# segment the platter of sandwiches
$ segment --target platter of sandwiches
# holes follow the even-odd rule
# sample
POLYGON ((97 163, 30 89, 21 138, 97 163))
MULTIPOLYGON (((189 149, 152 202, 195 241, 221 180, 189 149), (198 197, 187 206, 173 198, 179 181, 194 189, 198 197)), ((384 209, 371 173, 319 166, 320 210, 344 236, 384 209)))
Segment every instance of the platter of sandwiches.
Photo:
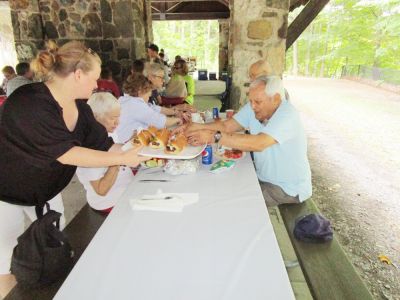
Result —
POLYGON ((160 129, 150 126, 148 129, 137 131, 134 135, 130 142, 133 146, 140 145, 144 146, 139 153, 140 155, 167 159, 190 159, 195 157, 202 153, 206 145, 194 147, 188 144, 186 137, 182 134, 176 135, 172 135, 170 131, 166 128, 160 129))

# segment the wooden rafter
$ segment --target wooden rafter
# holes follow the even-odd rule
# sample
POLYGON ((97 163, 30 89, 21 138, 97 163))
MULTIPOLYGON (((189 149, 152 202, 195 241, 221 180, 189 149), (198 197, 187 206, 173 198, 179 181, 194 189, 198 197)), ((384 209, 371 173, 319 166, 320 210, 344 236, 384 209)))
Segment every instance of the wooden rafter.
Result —
POLYGON ((209 19, 224 19, 229 18, 230 13, 228 4, 227 6, 228 0, 158 0, 152 0, 151 7, 152 5, 152 20, 190 20, 194 19, 198 20, 209 19))
POLYGON ((293 22, 289 25, 288 30, 286 42, 286 50, 290 48, 291 46, 301 34, 314 19, 330 0, 310 0, 293 22))
POLYGON ((179 2, 173 5, 169 8, 168 8, 166 12, 168 13, 172 13, 172 12, 176 11, 177 7, 178 9, 179 7, 182 3, 183 2, 179 2))
POLYGON ((194 13, 184 12, 186 13, 181 13, 165 14, 165 18, 163 18, 162 14, 158 13, 153 13, 152 16, 153 20, 203 20, 220 19, 224 19, 229 18, 229 12, 192 12, 194 13))

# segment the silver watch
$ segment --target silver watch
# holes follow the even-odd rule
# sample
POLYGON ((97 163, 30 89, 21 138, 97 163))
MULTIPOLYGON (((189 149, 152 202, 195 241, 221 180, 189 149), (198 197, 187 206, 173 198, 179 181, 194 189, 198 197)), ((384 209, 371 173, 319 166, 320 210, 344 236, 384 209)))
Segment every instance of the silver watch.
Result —
POLYGON ((214 142, 217 143, 219 142, 222 137, 222 135, 220 131, 217 131, 214 135, 214 142))

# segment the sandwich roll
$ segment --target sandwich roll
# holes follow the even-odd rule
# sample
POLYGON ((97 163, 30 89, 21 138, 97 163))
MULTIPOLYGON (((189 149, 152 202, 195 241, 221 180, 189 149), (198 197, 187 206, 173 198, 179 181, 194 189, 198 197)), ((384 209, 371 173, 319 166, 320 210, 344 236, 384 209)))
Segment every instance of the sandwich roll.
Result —
POLYGON ((146 130, 142 130, 133 137, 132 143, 135 145, 139 145, 148 146, 149 142, 150 143, 152 136, 150 132, 146 130))
POLYGON ((150 143, 150 147, 154 149, 165 149, 166 146, 168 142, 170 133, 168 129, 165 128, 158 131, 157 132, 153 137, 152 141, 150 143))
POLYGON ((170 154, 178 154, 184 150, 184 149, 187 145, 187 138, 182 134, 178 134, 180 135, 174 136, 168 141, 168 142, 165 149, 165 153, 170 154))
POLYGON ((153 136, 159 131, 156 127, 152 126, 149 126, 147 130, 147 131, 151 133, 152 136, 153 134, 153 136))

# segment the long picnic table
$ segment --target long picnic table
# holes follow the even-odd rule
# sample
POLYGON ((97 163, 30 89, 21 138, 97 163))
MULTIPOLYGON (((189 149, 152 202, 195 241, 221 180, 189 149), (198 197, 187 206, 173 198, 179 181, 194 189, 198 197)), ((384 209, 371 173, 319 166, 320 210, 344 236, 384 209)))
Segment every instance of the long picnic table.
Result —
POLYGON ((150 169, 139 173, 103 224, 59 290, 54 299, 155 299, 171 300, 254 299, 295 299, 263 198, 250 155, 238 160, 235 167, 229 171, 218 174, 211 174, 208 166, 202 166, 195 174, 174 176, 150 169), (154 194, 158 189, 170 193, 199 193, 199 201, 184 208, 182 212, 142 211, 132 210, 129 200, 147 194, 154 194), (165 182, 139 181, 147 179, 169 180, 165 182))

